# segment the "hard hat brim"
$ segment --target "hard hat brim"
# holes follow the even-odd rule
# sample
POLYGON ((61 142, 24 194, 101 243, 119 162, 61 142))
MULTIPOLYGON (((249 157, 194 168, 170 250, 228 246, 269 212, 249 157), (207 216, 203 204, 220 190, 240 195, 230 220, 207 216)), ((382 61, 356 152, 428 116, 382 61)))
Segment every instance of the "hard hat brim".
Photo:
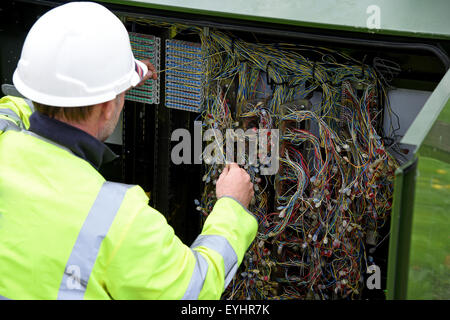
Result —
POLYGON ((115 99, 117 95, 139 84, 143 79, 148 70, 147 66, 140 61, 134 59, 134 70, 130 72, 130 77, 128 82, 123 83, 120 86, 97 95, 78 97, 65 97, 55 96, 40 92, 27 85, 21 78, 17 68, 13 75, 13 83, 17 90, 25 97, 31 100, 48 106, 67 107, 75 107, 88 106, 109 101, 115 99))

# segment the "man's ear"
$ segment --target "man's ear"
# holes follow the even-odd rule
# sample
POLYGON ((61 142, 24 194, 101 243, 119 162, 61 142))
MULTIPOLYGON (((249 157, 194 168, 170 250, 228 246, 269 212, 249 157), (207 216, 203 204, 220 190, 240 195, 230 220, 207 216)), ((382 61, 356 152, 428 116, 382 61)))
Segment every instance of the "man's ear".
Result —
POLYGON ((113 118, 115 113, 115 100, 110 100, 112 101, 108 101, 101 104, 101 117, 105 120, 107 121, 113 118))

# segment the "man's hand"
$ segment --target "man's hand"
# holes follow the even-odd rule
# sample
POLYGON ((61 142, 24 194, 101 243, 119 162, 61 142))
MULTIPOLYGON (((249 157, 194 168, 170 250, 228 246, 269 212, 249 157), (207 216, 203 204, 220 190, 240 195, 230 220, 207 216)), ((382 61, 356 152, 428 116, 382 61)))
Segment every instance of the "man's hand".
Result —
POLYGON ((247 208, 254 194, 253 185, 250 180, 250 176, 248 174, 245 170, 240 168, 236 163, 231 163, 226 166, 216 182, 216 195, 218 199, 224 196, 228 196, 232 197, 237 200, 246 208, 247 208))
POLYGON ((151 62, 150 64, 150 60, 146 59, 148 60, 141 60, 141 62, 145 64, 147 66, 148 70, 149 71, 145 74, 143 80, 136 86, 142 86, 145 82, 147 80, 151 78, 155 80, 157 79, 157 73, 155 68, 151 62))

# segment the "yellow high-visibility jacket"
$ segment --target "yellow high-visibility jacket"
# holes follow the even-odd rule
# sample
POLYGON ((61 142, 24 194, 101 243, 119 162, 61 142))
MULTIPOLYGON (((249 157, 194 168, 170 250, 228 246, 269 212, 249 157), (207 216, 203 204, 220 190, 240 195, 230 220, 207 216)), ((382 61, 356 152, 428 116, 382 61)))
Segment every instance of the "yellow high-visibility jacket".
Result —
POLYGON ((0 298, 7 299, 218 299, 238 268, 246 251, 256 235, 257 220, 234 199, 225 197, 218 200, 204 225, 202 232, 190 247, 183 244, 161 214, 149 206, 147 196, 139 186, 109 182, 87 161, 75 155, 67 148, 27 130, 29 125, 28 118, 32 111, 23 99, 7 96, 0 101, 0 298))

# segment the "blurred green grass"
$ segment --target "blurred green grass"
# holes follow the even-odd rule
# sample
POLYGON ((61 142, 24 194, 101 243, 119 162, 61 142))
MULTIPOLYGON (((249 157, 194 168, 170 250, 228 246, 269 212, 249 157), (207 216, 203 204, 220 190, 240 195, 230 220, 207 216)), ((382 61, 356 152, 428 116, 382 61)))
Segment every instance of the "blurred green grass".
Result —
POLYGON ((419 160, 416 184, 415 200, 411 246, 410 266, 408 286, 408 299, 450 299, 450 220, 450 165, 442 161, 427 157, 421 156, 419 160))

